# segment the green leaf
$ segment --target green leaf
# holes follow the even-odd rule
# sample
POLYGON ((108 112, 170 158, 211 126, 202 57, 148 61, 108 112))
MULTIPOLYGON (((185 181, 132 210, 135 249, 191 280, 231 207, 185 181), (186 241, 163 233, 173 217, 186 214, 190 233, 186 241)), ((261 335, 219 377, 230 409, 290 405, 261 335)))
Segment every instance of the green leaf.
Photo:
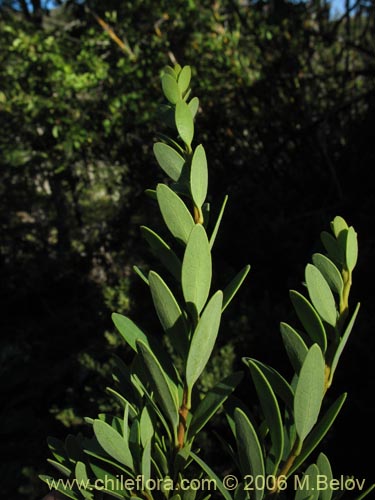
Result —
POLYGON ((288 474, 288 476, 294 473, 307 458, 311 454, 327 433, 331 427, 337 416, 346 398, 347 394, 343 394, 332 404, 324 415, 315 426, 304 442, 300 455, 296 459, 288 474))
POLYGON ((354 312, 347 326, 334 355, 330 371, 329 384, 331 384, 332 380, 338 364, 339 360, 348 340, 355 322, 360 308, 360 303, 358 303, 354 312))
POLYGON ((133 269, 135 272, 147 286, 149 285, 148 280, 144 273, 143 272, 139 267, 134 265, 133 268, 133 269))
POLYGON ((324 393, 325 373, 325 361, 320 347, 315 343, 309 350, 300 371, 295 393, 294 406, 294 414, 296 430, 301 442, 303 442, 317 421, 319 415, 324 393))
MULTIPOLYGON (((265 471, 262 450, 257 434, 252 424, 247 416, 240 408, 236 408, 234 414, 236 429, 236 439, 241 468, 241 471, 244 476, 249 474, 255 478, 265 475, 265 471)), ((264 493, 264 488, 256 488, 254 492, 254 500, 262 500, 264 493)))
POLYGON ((86 464, 80 461, 77 461, 75 467, 75 478, 77 479, 79 486, 80 493, 86 498, 90 500, 94 498, 94 493, 85 489, 84 490, 84 485, 88 485, 88 486, 91 490, 89 479, 86 468, 86 464))
POLYGON ((168 376, 164 371, 159 361, 149 347, 141 341, 137 341, 137 345, 140 353, 151 375, 150 382, 156 393, 157 399, 160 406, 169 420, 172 426, 173 432, 175 432, 179 421, 178 406, 178 396, 176 387, 172 386, 172 382, 168 380, 168 376))
POLYGON ((155 271, 150 271, 149 276, 149 283, 153 301, 158 317, 163 328, 170 340, 174 348, 183 356, 185 356, 188 348, 188 330, 184 316, 173 294, 162 278, 155 271))
MULTIPOLYGON (((256 364, 263 374, 267 379, 273 390, 276 395, 281 398, 284 403, 290 408, 293 408, 294 393, 290 385, 280 373, 273 368, 257 360, 252 359, 252 362, 256 364)), ((243 358, 245 362, 249 358, 243 358)), ((306 354, 308 349, 306 347, 306 354)))
POLYGON ((47 442, 49 449, 57 461, 61 463, 66 466, 69 465, 69 458, 68 458, 64 444, 62 441, 56 438, 50 436, 47 438, 47 442))
POLYGON ((170 146, 166 144, 161 142, 156 142, 153 147, 154 154, 159 165, 169 177, 173 180, 177 182, 180 178, 185 162, 185 160, 175 149, 170 146))
POLYGON ((342 231, 346 231, 348 228, 348 226, 345 220, 340 216, 336 216, 332 222, 331 223, 331 228, 336 238, 338 238, 340 234, 342 231))
POLYGON ((149 440, 145 443, 144 447, 141 464, 142 476, 143 477, 145 482, 146 482, 150 479, 151 475, 151 440, 149 440))
POLYGON ((280 330, 285 348, 290 361, 296 373, 299 373, 308 351, 308 348, 305 343, 301 336, 289 325, 281 321, 280 326, 280 330))
POLYGON ((134 322, 127 317, 117 313, 113 313, 111 317, 114 324, 117 329, 127 344, 135 351, 137 351, 136 346, 136 341, 141 340, 147 344, 148 344, 148 340, 146 336, 137 326, 134 322))
POLYGON ((228 397, 234 390, 241 380, 243 376, 243 372, 236 372, 231 374, 216 384, 213 388, 209 390, 193 412, 193 416, 188 429, 188 439, 194 438, 212 417, 217 411, 228 397))
POLYGON ((199 108, 199 99, 196 97, 195 97, 191 99, 191 100, 188 104, 188 106, 191 112, 193 119, 194 119, 196 115, 199 108))
POLYGON ((119 462, 132 470, 134 468, 132 456, 129 447, 128 442, 114 429, 108 424, 102 420, 96 419, 93 424, 94 433, 100 445, 106 453, 119 462))
POLYGON ((303 481, 303 477, 301 480, 301 484, 302 488, 297 489, 295 497, 295 500, 318 500, 320 492, 318 486, 318 481, 319 469, 315 464, 311 464, 305 472, 304 477, 307 476, 307 479, 305 483, 303 481))
POLYGON ((212 233, 210 239, 210 245, 211 249, 212 249, 219 229, 228 199, 228 195, 225 195, 221 208, 212 233))
POLYGON ((202 225, 196 224, 191 232, 187 244, 183 260, 181 278, 182 287, 184 298, 189 307, 195 309, 196 314, 200 314, 207 300, 211 284, 212 270, 212 264, 210 248, 206 232, 202 225))
POLYGON ((312 256, 313 263, 319 270, 333 292, 334 291, 341 297, 344 286, 342 277, 337 267, 329 258, 322 254, 317 253, 312 256))
POLYGON ((144 448, 146 444, 146 443, 151 440, 155 432, 151 417, 150 416, 147 406, 145 406, 142 411, 140 419, 140 433, 141 443, 144 448))
POLYGON ((191 343, 186 364, 186 383, 190 391, 203 371, 209 359, 214 347, 220 324, 223 294, 220 290, 213 295, 205 308, 192 337, 191 343))
MULTIPOLYGON (((96 491, 100 490, 100 495, 107 494, 111 496, 120 500, 123 500, 125 497, 122 490, 120 482, 118 480, 118 476, 113 474, 107 470, 102 467, 102 465, 90 460, 90 467, 96 478, 100 480, 99 486, 96 491), (106 485, 106 488, 102 487, 106 485)), ((122 476, 126 478, 126 475, 122 476)))
POLYGON ((225 500, 232 500, 232 498, 229 492, 224 486, 221 480, 214 472, 199 456, 192 452, 190 452, 191 457, 193 458, 207 475, 209 478, 213 479, 214 483, 219 491, 222 495, 225 500))
POLYGON ((357 235, 353 227, 349 227, 347 232, 346 243, 346 266, 350 273, 352 272, 356 265, 358 256, 358 248, 357 235))
POLYGON ((175 121, 178 133, 186 145, 190 148, 191 144, 194 134, 194 123, 192 114, 190 109, 188 105, 183 101, 181 100, 177 102, 175 112, 175 121))
MULTIPOLYGON (((324 321, 334 327, 336 326, 337 318, 337 311, 334 297, 330 288, 327 282, 318 268, 311 264, 306 265, 305 278, 310 298, 313 305, 324 321)), ((322 347, 324 351, 326 349, 322 347)))
POLYGON ((343 265, 343 257, 342 250, 338 242, 329 232, 323 231, 321 234, 321 240, 327 252, 329 258, 335 263, 340 266, 343 265))
POLYGON ((329 461, 327 457, 324 453, 320 453, 317 460, 317 465, 320 473, 324 478, 326 482, 327 486, 320 491, 320 500, 331 500, 333 492, 331 486, 330 488, 331 481, 333 477, 331 466, 329 461))
POLYGON ((181 93, 177 82, 175 78, 166 72, 162 77, 161 81, 162 85, 163 93, 170 103, 175 104, 180 100, 181 100, 181 93))
POLYGON ((375 488, 375 483, 374 483, 366 490, 359 495, 355 500, 362 500, 369 495, 369 493, 373 491, 375 488))
POLYGON ((235 295, 245 279, 250 270, 250 265, 246 265, 231 281, 223 291, 223 312, 231 301, 235 295))
POLYGON ((207 195, 208 183, 208 175, 207 160, 205 151, 202 145, 199 145, 195 150, 192 158, 190 176, 190 182, 191 194, 195 204, 197 207, 201 208, 205 201, 207 195))
POLYGON ((47 459, 47 462, 54 467, 61 473, 67 477, 69 477, 71 474, 71 469, 61 463, 56 461, 52 459, 47 459))
POLYGON ((64 496, 74 500, 79 500, 79 498, 75 492, 67 487, 66 485, 61 484, 57 484, 57 482, 53 477, 46 475, 38 475, 39 479, 46 483, 50 489, 50 490, 53 488, 64 496))
POLYGON ((178 241, 186 244, 192 229, 195 225, 193 218, 182 199, 173 191, 167 186, 163 184, 158 184, 157 189, 157 196, 159 207, 166 225, 172 234, 178 241))
POLYGON ((310 338, 320 346, 323 352, 325 352, 327 347, 327 339, 325 329, 320 317, 311 304, 303 295, 296 291, 290 290, 290 296, 291 300, 298 317, 310 338))
POLYGON ((178 85, 181 95, 185 95, 184 94, 188 89, 190 84, 191 78, 191 67, 189 66, 184 66, 178 76, 178 85))
POLYGON ((148 243, 153 253, 176 279, 178 281, 180 281, 181 275, 181 262, 169 245, 156 233, 149 228, 145 226, 141 226, 141 230, 142 234, 148 243))
POLYGON ((278 467, 283 455, 284 447, 284 440, 283 423, 278 402, 274 392, 270 384, 264 374, 255 361, 246 357, 245 362, 250 370, 251 376, 256 389, 261 408, 269 430, 271 439, 274 468, 271 474, 275 475, 277 473, 278 467))

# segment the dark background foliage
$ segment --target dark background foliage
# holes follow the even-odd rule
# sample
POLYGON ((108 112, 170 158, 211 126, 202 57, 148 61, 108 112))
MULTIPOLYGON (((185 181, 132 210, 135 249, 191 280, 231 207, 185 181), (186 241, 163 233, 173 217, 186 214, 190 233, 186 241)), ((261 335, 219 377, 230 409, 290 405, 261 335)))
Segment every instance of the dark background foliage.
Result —
MULTIPOLYGON (((226 192, 230 198, 215 253, 217 283, 222 284, 247 261, 253 265, 248 281, 225 316, 218 347, 211 363, 212 373, 202 378, 203 388, 230 369, 240 367, 242 354, 263 359, 287 374, 289 369, 278 332, 279 321, 295 321, 287 294, 290 288, 302 289, 304 266, 319 247, 319 234, 338 213, 347 219, 359 233, 360 257, 354 276, 352 303, 362 301, 360 316, 328 398, 349 391, 348 402, 322 447, 332 460, 335 473, 371 479, 372 465, 365 456, 373 441, 374 285, 373 189, 375 102, 375 8, 373 0, 347 1, 344 13, 334 16, 327 2, 248 1, 89 1, 85 2, 1 1, 0 6, 0 225, 1 381, 2 497, 38 499, 46 491, 36 477, 47 468, 46 435, 64 436, 82 429, 83 417, 114 407, 104 390, 111 377, 111 354, 130 355, 115 333, 109 317, 113 310, 127 314, 144 325, 155 329, 156 318, 142 284, 132 270, 134 264, 147 267, 151 260, 137 229, 142 222, 157 228, 158 216, 143 192, 162 178, 152 155, 152 145, 160 126, 157 107, 160 102, 159 73, 164 64, 191 64, 194 70, 193 89, 202 102, 197 121, 197 139, 205 145, 209 161, 212 210, 216 214, 226 192)), ((215 461, 217 443, 207 436, 207 456, 215 461)), ((248 378, 239 391, 251 403, 252 391, 248 378)))

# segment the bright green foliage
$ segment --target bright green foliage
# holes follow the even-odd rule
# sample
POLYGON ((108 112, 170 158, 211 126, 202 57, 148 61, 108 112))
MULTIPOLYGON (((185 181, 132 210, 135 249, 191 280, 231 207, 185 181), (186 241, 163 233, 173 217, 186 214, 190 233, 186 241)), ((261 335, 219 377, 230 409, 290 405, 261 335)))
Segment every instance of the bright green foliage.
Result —
MULTIPOLYGON (((49 463, 66 477, 92 481, 93 488, 65 490, 66 497, 94 499, 98 489, 95 479, 116 478, 131 480, 141 475, 146 482, 129 488, 114 482, 103 492, 115 498, 203 500, 211 497, 204 489, 183 489, 183 479, 193 476, 199 478, 207 477, 215 480, 217 491, 227 500, 262 500, 271 494, 284 493, 285 479, 305 461, 329 430, 342 406, 346 395, 341 396, 321 415, 324 399, 357 315, 358 307, 348 322, 348 302, 353 270, 357 260, 356 232, 340 217, 332 222, 333 235, 324 232, 322 238, 328 255, 314 254, 313 264, 307 264, 305 276, 308 297, 297 291, 290 291, 291 300, 304 331, 281 322, 281 336, 294 371, 290 382, 277 370, 255 359, 244 357, 259 403, 250 407, 232 395, 243 378, 243 372, 231 373, 203 394, 198 382, 208 365, 215 347, 224 311, 238 291, 249 271, 249 266, 244 266, 223 290, 217 288, 221 273, 216 270, 211 254, 227 201, 226 196, 214 225, 209 220, 207 157, 203 145, 194 146, 194 123, 198 102, 191 94, 191 67, 175 65, 164 70, 161 76, 161 87, 166 101, 160 114, 166 126, 172 126, 172 137, 162 134, 154 147, 155 160, 170 180, 160 183, 149 193, 158 215, 162 236, 144 225, 140 228, 151 250, 161 263, 161 270, 149 269, 147 276, 136 267, 146 294, 150 295, 160 327, 153 333, 139 327, 129 318, 119 313, 112 314, 113 323, 135 356, 128 366, 117 358, 113 374, 114 388, 108 389, 122 408, 116 415, 100 414, 97 419, 87 418, 86 422, 92 426, 92 438, 72 437, 64 443, 51 439, 49 445, 54 458, 49 463), (233 445, 220 438, 241 478, 233 492, 227 490, 221 478, 204 459, 198 445, 202 429, 208 426, 223 406, 233 438, 233 445), (257 486, 251 495, 245 487, 249 477, 257 478, 257 486), (159 479, 160 485, 155 489, 148 485, 147 479, 159 479), (172 479, 172 489, 165 486, 172 479)), ((319 455, 317 463, 308 466, 304 474, 310 478, 309 491, 296 490, 294 500, 331 500, 332 492, 326 491, 322 497, 316 485, 319 472, 333 476, 326 455, 319 455)))

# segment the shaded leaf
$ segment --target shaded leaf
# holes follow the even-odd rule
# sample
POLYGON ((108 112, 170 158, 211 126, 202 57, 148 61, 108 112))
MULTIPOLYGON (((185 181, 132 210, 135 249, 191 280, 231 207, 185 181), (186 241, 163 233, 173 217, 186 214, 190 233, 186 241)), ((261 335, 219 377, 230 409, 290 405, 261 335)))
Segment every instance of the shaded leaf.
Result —
POLYGON ((192 452, 189 453, 192 457, 198 464, 207 475, 209 478, 213 479, 215 484, 225 500, 232 500, 232 498, 229 492, 224 486, 221 480, 214 472, 199 456, 192 452))
POLYGON ((188 104, 190 110, 193 118, 194 119, 196 115, 199 108, 199 101, 198 97, 193 97, 188 104))
POLYGON ((303 477, 307 476, 308 479, 304 482, 303 481, 304 478, 301 479, 301 484, 302 488, 298 488, 295 496, 295 500, 318 500, 320 492, 318 486, 318 481, 319 469, 314 463, 307 468, 303 477))
POLYGON ((178 398, 176 386, 172 386, 172 382, 168 380, 168 376, 163 369, 159 361, 149 347, 141 341, 137 341, 137 346, 142 357, 151 375, 150 381, 156 393, 158 402, 171 424, 174 431, 177 427, 179 418, 178 413, 178 398))

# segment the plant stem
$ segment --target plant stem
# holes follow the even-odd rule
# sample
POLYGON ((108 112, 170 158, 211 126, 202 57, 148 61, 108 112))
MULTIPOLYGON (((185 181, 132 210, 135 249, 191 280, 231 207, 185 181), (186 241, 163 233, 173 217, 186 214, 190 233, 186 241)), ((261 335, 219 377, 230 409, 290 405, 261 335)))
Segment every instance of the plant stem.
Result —
POLYGON ((299 456, 301 450, 302 444, 298 437, 297 437, 292 449, 290 452, 288 457, 282 467, 276 479, 274 488, 270 491, 269 495, 273 495, 279 492, 279 483, 284 480, 294 463, 295 459, 299 456))
POLYGON ((178 443, 177 445, 177 449, 181 449, 183 447, 184 443, 186 429, 186 425, 189 409, 187 405, 187 401, 188 391, 187 387, 185 386, 183 391, 183 395, 181 407, 179 409, 179 421, 177 433, 177 439, 178 443))

